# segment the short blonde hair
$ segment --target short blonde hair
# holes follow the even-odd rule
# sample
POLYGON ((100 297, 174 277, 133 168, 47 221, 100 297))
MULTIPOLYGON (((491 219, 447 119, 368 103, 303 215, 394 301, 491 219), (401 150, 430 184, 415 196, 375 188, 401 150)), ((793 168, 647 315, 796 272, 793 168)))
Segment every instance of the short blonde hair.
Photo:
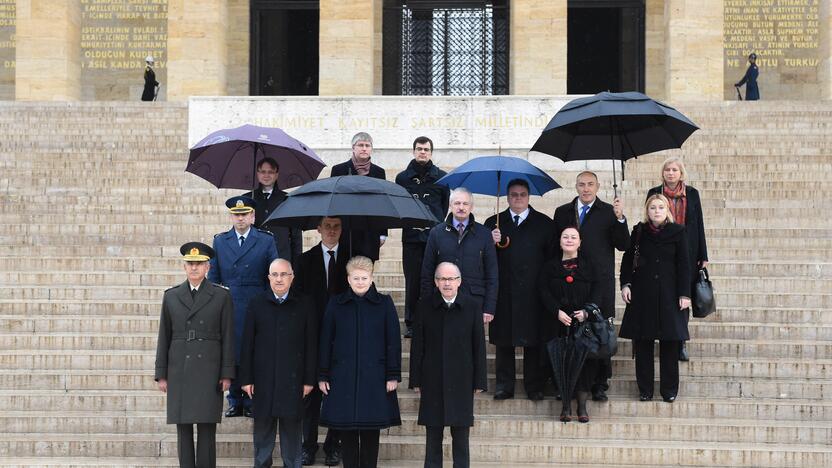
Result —
POLYGON ((664 182, 663 173, 667 166, 671 164, 675 164, 678 166, 680 173, 680 181, 685 182, 687 177, 686 169, 684 164, 681 158, 677 156, 671 156, 664 161, 661 168, 661 172, 660 176, 663 184, 664 182))
POLYGON ((670 203, 668 199, 662 194, 653 194, 647 198, 644 206, 643 221, 646 224, 650 222, 648 212, 648 208, 651 202, 655 200, 661 201, 665 206, 667 210, 667 221, 673 224, 674 220, 673 215, 670 209, 670 203))
POLYGON ((355 270, 360 270, 365 271, 371 274, 373 273, 374 267, 373 261, 369 258, 364 256, 355 256, 348 261, 346 265, 346 271, 349 273, 355 270))

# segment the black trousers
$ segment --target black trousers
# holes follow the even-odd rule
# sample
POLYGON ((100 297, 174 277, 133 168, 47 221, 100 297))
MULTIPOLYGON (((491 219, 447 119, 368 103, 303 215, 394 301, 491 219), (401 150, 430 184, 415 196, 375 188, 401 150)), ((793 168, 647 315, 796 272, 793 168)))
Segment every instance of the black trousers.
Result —
MULTIPOLYGON (((545 372, 546 361, 541 359, 542 347, 524 347, 523 367, 524 379, 524 388, 527 394, 533 392, 541 392, 544 390, 545 372)), ((511 346, 497 346, 495 358, 496 376, 496 391, 505 391, 514 395, 515 389, 516 376, 515 369, 515 347, 511 346)))
POLYGON ((271 468, 273 463, 273 455, 276 437, 279 432, 280 454, 283 462, 282 466, 286 468, 302 468, 301 447, 301 421, 300 417, 284 418, 266 416, 254 418, 253 444, 254 448, 254 468, 271 468))
POLYGON ((177 424, 177 445, 180 468, 216 468, 216 424, 210 423, 196 424, 198 437, 197 443, 196 458, 194 453, 193 424, 177 424))
MULTIPOLYGON (((677 396, 679 387, 679 372, 678 355, 681 341, 660 340, 660 395, 665 398, 677 396)), ((654 378, 654 340, 633 340, 633 344, 635 357, 636 377, 640 393, 653 396, 654 378)))
MULTIPOLYGON (((443 468, 443 454, 442 445, 444 433, 444 427, 438 426, 428 426, 426 429, 426 451, 424 468, 443 468)), ((452 448, 453 468, 469 468, 470 464, 469 439, 470 427, 455 427, 451 426, 450 430, 452 438, 452 448)))
POLYGON ((592 386, 592 391, 602 390, 606 392, 609 388, 609 380, 612 376, 612 367, 611 358, 606 358, 597 360, 598 371, 595 375, 595 380, 592 386))
POLYGON ((402 250, 403 271, 405 279, 405 325, 410 326, 415 320, 414 314, 419 297, 421 285, 421 271, 426 243, 402 243, 402 250))
MULTIPOLYGON (((318 449, 318 433, 322 395, 319 389, 315 386, 308 396, 303 400, 304 404, 303 429, 303 451, 314 455, 318 449)), ((323 447, 325 453, 329 454, 338 449, 339 445, 337 431, 333 429, 328 429, 323 447)))
POLYGON ((357 430, 343 431, 339 430, 338 432, 342 445, 342 460, 344 468, 376 468, 378 459, 380 430, 357 430))

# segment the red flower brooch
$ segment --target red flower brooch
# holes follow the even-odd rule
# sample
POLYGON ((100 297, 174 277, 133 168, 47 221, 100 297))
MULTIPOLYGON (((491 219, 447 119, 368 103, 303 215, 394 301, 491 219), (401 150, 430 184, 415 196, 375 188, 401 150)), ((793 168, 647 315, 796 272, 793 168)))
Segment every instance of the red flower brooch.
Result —
POLYGON ((574 279, 572 275, 569 275, 565 277, 565 281, 570 284, 574 282, 574 279))

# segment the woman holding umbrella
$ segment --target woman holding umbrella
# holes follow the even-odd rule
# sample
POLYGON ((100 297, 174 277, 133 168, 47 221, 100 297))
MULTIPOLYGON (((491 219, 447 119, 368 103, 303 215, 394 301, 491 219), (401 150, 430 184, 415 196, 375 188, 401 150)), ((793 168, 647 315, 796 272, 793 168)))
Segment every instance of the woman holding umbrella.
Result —
POLYGON ((373 468, 377 466, 380 430, 401 424, 396 390, 401 377, 401 343, 399 319, 391 297, 378 293, 373 283, 373 261, 367 257, 355 256, 346 265, 349 290, 331 299, 326 309, 321 330, 319 345, 319 389, 324 395, 319 425, 337 430, 341 440, 344 468, 373 468))
MULTIPOLYGON (((692 281, 697 279, 699 269, 705 268, 708 263, 708 258, 701 203, 698 191, 693 187, 686 184, 687 174, 681 158, 674 156, 664 161, 661 172, 662 184, 649 190, 648 197, 655 194, 663 194, 670 203, 668 207, 675 223, 684 226, 687 232, 689 257, 691 265, 692 281)), ((679 361, 688 361, 689 359, 684 340, 682 341, 679 356, 679 361)))
POLYGON ((653 352, 655 339, 660 340, 660 392, 665 402, 672 403, 677 398, 679 384, 678 355, 681 341, 689 339, 687 324, 687 309, 690 305, 691 269, 689 265, 688 241, 685 226, 674 223, 669 201, 664 195, 656 194, 647 198, 643 221, 635 226, 631 235, 631 245, 623 256, 620 270, 621 296, 626 305, 619 336, 633 340, 636 374, 641 401, 649 401, 653 399, 654 367, 653 352))
MULTIPOLYGON (((569 345, 569 340, 558 339, 569 335, 570 328, 592 317, 591 310, 596 309, 600 296, 598 278, 591 263, 578 252, 582 241, 577 227, 566 227, 560 234, 559 240, 562 255, 547 262, 542 269, 538 285, 541 299, 544 306, 544 319, 540 324, 544 335, 554 339, 556 345, 569 345)), ((577 404, 578 422, 585 423, 589 421, 586 404, 598 370, 598 360, 585 360, 585 355, 581 356, 564 349, 553 349, 551 342, 548 347, 556 380, 566 380, 557 382, 562 394, 563 403, 560 421, 565 422, 571 421, 572 386, 574 387, 577 404), (566 360, 558 358, 560 353, 566 353, 566 360), (571 379, 563 376, 573 375, 571 379)))

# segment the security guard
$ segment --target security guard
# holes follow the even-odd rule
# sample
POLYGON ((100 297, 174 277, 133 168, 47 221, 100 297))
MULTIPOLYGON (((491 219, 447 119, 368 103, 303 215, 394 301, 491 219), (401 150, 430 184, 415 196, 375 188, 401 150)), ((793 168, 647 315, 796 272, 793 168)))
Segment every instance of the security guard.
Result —
MULTIPOLYGON (((230 288, 234 306, 235 352, 236 362, 239 366, 240 348, 248 304, 252 298, 269 289, 268 271, 271 261, 279 257, 272 234, 254 227, 256 202, 252 199, 244 196, 230 197, 226 202, 233 226, 229 231, 215 235, 213 245, 216 255, 211 261, 208 277, 211 281, 230 288)), ((251 401, 235 381, 231 386, 228 396, 229 407, 225 414, 226 417, 253 416, 251 401)))
POLYGON ((213 249, 199 242, 188 242, 180 248, 187 280, 165 291, 161 311, 155 368, 155 378, 161 391, 167 393, 167 424, 177 424, 178 454, 181 467, 216 467, 216 450, 215 446, 216 424, 221 422, 223 392, 229 388, 231 379, 235 377, 233 310, 231 295, 227 289, 204 280, 210 268, 209 260, 216 254, 213 249), (196 457, 194 453, 193 424, 197 425, 198 437, 196 457))

